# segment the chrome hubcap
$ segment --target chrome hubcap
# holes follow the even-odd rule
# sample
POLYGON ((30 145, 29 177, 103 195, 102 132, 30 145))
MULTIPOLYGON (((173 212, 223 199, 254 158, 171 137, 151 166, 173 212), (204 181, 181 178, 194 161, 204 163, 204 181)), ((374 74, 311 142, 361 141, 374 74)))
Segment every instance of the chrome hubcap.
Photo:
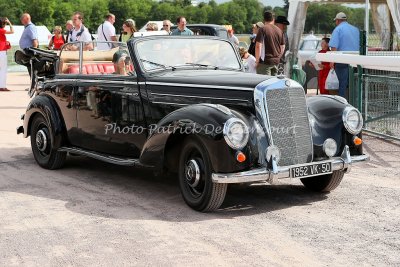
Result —
POLYGON ((185 168, 185 172, 186 180, 189 186, 193 188, 197 186, 199 184, 200 180, 200 168, 198 164, 195 160, 191 159, 193 160, 188 161, 185 168))
POLYGON ((48 141, 46 133, 42 130, 39 130, 36 135, 36 145, 39 150, 39 151, 43 152, 45 151, 47 147, 48 141))

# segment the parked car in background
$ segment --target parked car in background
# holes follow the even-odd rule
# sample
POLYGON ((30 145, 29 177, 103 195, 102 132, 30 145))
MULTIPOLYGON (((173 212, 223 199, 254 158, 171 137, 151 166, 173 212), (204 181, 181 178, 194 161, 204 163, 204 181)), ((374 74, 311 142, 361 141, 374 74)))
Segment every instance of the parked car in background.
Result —
POLYGON ((84 50, 97 44, 73 43, 64 45, 59 55, 34 48, 16 53, 16 61, 21 64, 33 64, 33 80, 39 81, 32 92, 34 96, 22 117, 24 123, 16 131, 30 138, 33 155, 38 165, 47 169, 61 168, 65 163, 68 154, 86 156, 113 164, 128 166, 140 166, 160 171, 169 171, 177 174, 183 199, 192 208, 199 211, 210 211, 218 209, 224 201, 228 184, 235 183, 275 182, 285 178, 299 179, 308 189, 319 192, 327 192, 335 189, 354 163, 367 160, 368 156, 363 153, 361 134, 363 122, 360 112, 338 96, 323 96, 305 97, 304 90, 298 83, 282 76, 276 77, 246 73, 236 48, 228 40, 214 37, 182 36, 152 36, 135 38, 127 43, 112 43, 109 50, 84 50))
MULTIPOLYGON (((211 24, 189 24, 185 26, 192 31, 193 31, 194 35, 200 35, 205 36, 203 35, 210 36, 216 36, 220 37, 224 39, 228 39, 228 33, 226 27, 221 25, 211 24)), ((177 29, 175 28, 178 26, 174 25, 176 26, 171 26, 171 30, 177 29)))
POLYGON ((302 39, 299 46, 298 55, 298 60, 297 64, 302 67, 303 70, 306 74, 306 81, 304 86, 306 93, 308 88, 312 89, 316 89, 318 86, 318 72, 310 63, 310 59, 315 57, 315 56, 321 49, 321 38, 316 36, 312 33, 302 39))
POLYGON ((315 36, 312 32, 311 34, 303 38, 300 43, 298 53, 298 64, 304 66, 306 62, 310 60, 310 58, 315 57, 316 52, 317 54, 321 49, 321 40, 322 38, 315 36))

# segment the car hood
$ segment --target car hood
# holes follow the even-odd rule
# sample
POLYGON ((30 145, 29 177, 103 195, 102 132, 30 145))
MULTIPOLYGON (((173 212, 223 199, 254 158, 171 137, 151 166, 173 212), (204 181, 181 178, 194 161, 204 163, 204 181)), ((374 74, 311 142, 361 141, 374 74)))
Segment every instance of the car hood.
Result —
POLYGON ((180 84, 209 87, 211 88, 216 87, 225 87, 244 88, 253 89, 260 83, 273 77, 270 76, 262 75, 241 72, 231 71, 215 70, 174 70, 176 71, 164 72, 161 74, 154 74, 147 77, 146 82, 168 83, 175 84, 180 84))

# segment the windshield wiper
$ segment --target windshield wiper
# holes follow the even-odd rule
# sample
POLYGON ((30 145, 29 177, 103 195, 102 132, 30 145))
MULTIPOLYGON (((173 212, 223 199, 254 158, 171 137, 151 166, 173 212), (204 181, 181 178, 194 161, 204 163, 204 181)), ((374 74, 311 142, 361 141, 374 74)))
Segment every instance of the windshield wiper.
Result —
POLYGON ((174 70, 174 67, 169 66, 155 62, 144 59, 141 59, 142 62, 144 62, 157 66, 164 68, 164 69, 171 68, 174 70))
POLYGON ((203 64, 199 63, 183 63, 185 64, 176 65, 173 67, 188 66, 195 66, 209 68, 213 68, 215 70, 219 69, 219 67, 212 65, 203 64))

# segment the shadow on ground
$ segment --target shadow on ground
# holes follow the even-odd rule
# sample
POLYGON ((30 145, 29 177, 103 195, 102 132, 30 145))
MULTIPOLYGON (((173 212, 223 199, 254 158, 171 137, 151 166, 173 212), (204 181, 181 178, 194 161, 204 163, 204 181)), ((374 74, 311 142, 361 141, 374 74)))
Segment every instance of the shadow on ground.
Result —
POLYGON ((12 192, 50 199, 65 201, 65 207, 71 211, 87 215, 107 218, 178 221, 197 221, 215 219, 228 219, 240 216, 249 216, 297 206, 307 205, 326 199, 328 195, 312 193, 300 185, 234 185, 229 187, 226 199, 221 209, 213 213, 204 214, 191 210, 184 202, 180 194, 177 177, 168 176, 155 176, 151 170, 116 166, 80 156, 69 156, 65 168, 58 170, 46 170, 39 167, 34 160, 29 148, 2 149, 1 154, 11 154, 10 160, 0 163, 0 191, 12 192), (15 156, 15 151, 19 152, 15 156))

